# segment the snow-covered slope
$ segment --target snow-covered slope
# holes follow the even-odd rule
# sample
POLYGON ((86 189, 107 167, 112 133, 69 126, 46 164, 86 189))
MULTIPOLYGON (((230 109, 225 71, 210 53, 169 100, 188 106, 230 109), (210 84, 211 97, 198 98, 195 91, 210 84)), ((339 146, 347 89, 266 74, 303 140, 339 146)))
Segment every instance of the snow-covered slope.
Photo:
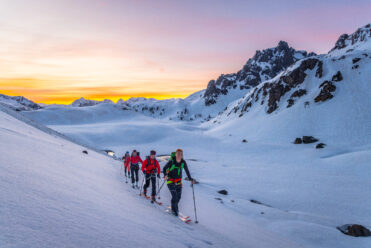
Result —
MULTIPOLYGON (((271 232, 263 229, 254 224, 240 221, 240 217, 231 214, 227 223, 223 223, 229 230, 208 227, 208 221, 204 220, 198 225, 188 225, 165 213, 163 208, 151 205, 148 201, 139 197, 137 191, 133 190, 124 183, 120 175, 120 162, 114 160, 91 150, 86 154, 82 153, 83 147, 44 132, 0 111, 0 241, 2 247, 90 247, 210 247, 243 247, 251 245, 256 246, 299 247, 271 232), (253 231, 247 235, 247 229, 253 231), (242 238, 236 239, 236 234, 242 238)), ((188 202, 186 211, 191 212, 191 202, 190 187, 184 187, 183 200, 188 202)), ((218 216, 223 213, 217 206, 201 207, 204 203, 200 202, 200 207, 206 209, 218 216)), ((163 192, 162 197, 167 203, 170 197, 163 192)))
POLYGON ((230 105, 226 110, 207 125, 215 126, 221 132, 242 133, 249 139, 255 140, 280 141, 288 142, 304 135, 312 135, 320 138, 323 142, 338 146, 357 145, 365 145, 370 144, 371 134, 371 80, 371 69, 371 29, 369 24, 348 37, 347 41, 342 39, 328 55, 315 56, 298 61, 274 78, 259 85, 241 99, 230 105), (339 43, 349 44, 347 46, 339 48, 339 43))
POLYGON ((6 104, 6 105, 15 110, 19 111, 23 111, 36 110, 42 108, 41 106, 26 98, 22 96, 9 96, 1 94, 0 95, 0 103, 6 104))
MULTIPOLYGON (((137 196, 138 192, 127 186, 120 175, 119 162, 90 150, 88 155, 82 153, 83 148, 59 138, 48 135, 5 114, 0 111, 0 188, 0 204, 0 239, 8 247, 39 247, 41 243, 47 247, 96 247, 146 247, 149 242, 157 247, 268 247, 351 247, 368 248, 371 242, 368 238, 355 239, 339 232, 335 227, 350 223, 358 223, 370 227, 371 202, 368 196, 371 192, 369 161, 371 157, 371 147, 330 147, 318 152, 311 146, 297 146, 288 143, 272 144, 263 140, 241 143, 241 136, 216 134, 186 122, 163 121, 140 115, 127 116, 120 120, 50 126, 82 142, 88 142, 98 148, 103 147, 112 149, 121 156, 126 150, 139 149, 144 156, 153 148, 160 154, 167 154, 178 147, 183 147, 192 175, 201 183, 196 186, 196 198, 200 225, 187 226, 170 216, 164 215, 162 209, 137 196), (216 193, 221 189, 227 189, 229 193, 226 197, 216 193)), ((192 215, 193 205, 189 183, 184 182, 181 211, 192 215)), ((166 207, 170 200, 168 190, 164 189, 160 196, 166 207)), ((80 108, 86 112, 92 108, 80 108)))
MULTIPOLYGON (((329 54, 309 56, 297 61, 274 77, 253 87, 241 98, 236 95, 223 102, 236 91, 228 90, 228 94, 218 96, 216 103, 206 106, 203 98, 205 91, 198 92, 185 99, 172 99, 161 101, 150 99, 132 99, 115 104, 107 103, 85 107, 63 106, 47 106, 43 109, 21 113, 84 144, 100 149, 111 149, 119 156, 128 150, 137 149, 145 156, 153 148, 160 154, 167 154, 179 147, 183 148, 193 176, 201 183, 196 188, 197 203, 201 225, 188 227, 179 226, 135 197, 135 193, 120 182, 118 162, 89 151, 89 157, 84 157, 79 146, 60 139, 48 136, 0 112, 0 154, 11 154, 1 157, 0 164, 5 174, 0 174, 1 199, 10 199, 10 205, 0 201, 0 214, 9 212, 5 223, 0 215, 0 240, 20 242, 22 236, 14 236, 18 229, 26 230, 26 239, 31 240, 31 236, 58 243, 61 239, 54 226, 62 228, 65 236, 71 237, 73 243, 91 247, 89 237, 96 236, 97 247, 121 244, 125 241, 118 229, 129 236, 128 246, 146 246, 149 239, 155 240, 153 245, 167 247, 244 247, 345 247, 367 248, 371 246, 371 238, 354 238, 342 234, 335 227, 356 223, 371 228, 371 166, 371 93, 370 89, 371 63, 370 25, 366 25, 353 34, 341 37, 329 54), (37 216, 36 209, 45 209, 45 216, 51 218, 50 226, 33 217, 12 220, 12 216, 37 216), (321 140, 313 144, 293 144, 294 138, 310 135, 321 140), (182 119, 211 120, 205 123, 172 121, 182 119), (26 205, 15 195, 21 195, 35 204, 26 205), (227 189, 229 193, 226 197, 216 193, 221 189, 227 189), (327 144, 324 149, 314 149, 319 142, 327 144), (45 225, 51 230, 51 235, 44 237, 45 225), (19 156, 18 151, 25 151, 26 156, 19 156), (13 224, 9 227, 5 224, 9 219, 13 224), (145 239, 130 239, 144 235, 145 239), (4 229, 6 239, 1 237, 4 229), (110 223, 114 231, 107 228, 110 223), (73 222, 71 215, 78 219, 73 222), (85 226, 94 227, 88 230, 85 226)), ((189 213, 193 208, 191 193, 186 181, 180 208, 189 213)), ((169 202, 169 193, 165 190, 162 196, 164 202, 169 202)))

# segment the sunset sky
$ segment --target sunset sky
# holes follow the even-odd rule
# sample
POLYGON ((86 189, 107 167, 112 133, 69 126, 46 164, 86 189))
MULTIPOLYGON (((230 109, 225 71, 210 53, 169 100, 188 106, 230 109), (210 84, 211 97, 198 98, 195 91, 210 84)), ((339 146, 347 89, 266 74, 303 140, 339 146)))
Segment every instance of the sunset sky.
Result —
POLYGON ((256 50, 276 46, 279 40, 284 40, 296 49, 325 53, 330 50, 341 33, 352 33, 359 27, 371 22, 371 0, 299 0, 255 0, 190 0, 184 1, 168 0, 0 0, 0 93, 10 95, 21 95, 40 103, 69 103, 82 96, 91 99, 100 100, 106 98, 116 101, 120 98, 124 99, 141 96, 161 99, 173 97, 183 97, 206 87, 209 80, 214 79, 222 73, 237 72, 256 50))

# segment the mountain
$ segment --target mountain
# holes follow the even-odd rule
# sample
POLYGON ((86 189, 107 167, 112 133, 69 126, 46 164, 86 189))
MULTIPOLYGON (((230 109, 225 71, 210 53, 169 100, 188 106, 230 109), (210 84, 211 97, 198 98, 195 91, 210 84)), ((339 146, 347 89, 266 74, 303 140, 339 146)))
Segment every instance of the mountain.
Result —
POLYGON ((98 101, 86 99, 84 97, 80 97, 82 98, 76 100, 72 103, 70 105, 74 107, 81 107, 92 106, 103 103, 114 103, 111 100, 107 99, 106 99, 102 101, 98 101))
POLYGON ((210 80, 203 96, 206 105, 215 104, 219 96, 228 94, 229 91, 236 88, 240 90, 253 88, 262 82, 270 79, 274 77, 279 73, 295 62, 301 59, 315 55, 314 53, 308 53, 305 51, 297 51, 291 47, 288 46, 287 42, 280 41, 276 47, 263 50, 263 51, 258 50, 253 57, 249 59, 242 69, 236 73, 222 75, 216 80, 210 80))
MULTIPOLYGON (((256 51, 255 55, 247 61, 241 70, 236 73, 222 75, 216 80, 211 80, 208 84, 207 88, 191 95, 185 99, 173 99, 159 100, 148 98, 131 98, 126 101, 120 99, 116 104, 122 107, 123 110, 135 111, 154 118, 176 120, 203 122, 208 121, 216 116, 220 113, 232 102, 242 97, 254 87, 264 81, 272 78, 296 61, 315 55, 314 53, 308 53, 305 51, 298 51, 288 45, 287 42, 280 41, 276 47, 270 48, 260 51, 256 51)), ((111 100, 98 101, 85 99, 83 97, 74 101, 71 105, 73 107, 85 107, 94 106, 103 103, 114 104, 111 100)))
POLYGON ((37 110, 42 108, 42 106, 22 96, 9 96, 1 94, 0 95, 0 103, 2 103, 18 111, 26 111, 37 110))
POLYGON ((371 24, 368 24, 363 27, 359 28, 357 31, 350 35, 346 34, 341 35, 337 41, 333 49, 331 49, 329 53, 331 53, 335 54, 336 51, 343 52, 346 50, 346 52, 350 52, 354 50, 355 49, 362 50, 369 49, 369 43, 371 39, 371 24))
MULTIPOLYGON (((352 247, 369 248, 369 238, 348 237, 336 228, 349 224, 360 224, 370 229, 371 209, 370 165, 371 157, 371 69, 371 54, 370 25, 366 25, 352 34, 341 37, 328 54, 305 56, 270 78, 248 88, 231 87, 215 98, 215 103, 205 106, 204 89, 184 99, 170 99, 159 101, 154 99, 134 98, 124 101, 81 107, 54 105, 35 111, 26 111, 11 114, 0 111, 0 152, 8 156, 0 156, 0 198, 7 199, 1 206, 0 217, 0 233, 4 233, 5 245, 34 247, 45 246, 59 246, 67 243, 71 247, 100 247, 145 246, 149 243, 158 246, 195 247, 352 247), (200 225, 179 226, 177 220, 163 213, 164 209, 138 197, 138 191, 126 186, 120 171, 121 164, 87 148, 88 154, 82 153, 82 147, 53 135, 48 135, 28 126, 12 117, 23 115, 51 128, 77 142, 101 150, 105 149, 114 150, 118 157, 136 148, 144 156, 155 148, 162 168, 173 149, 182 148, 191 173, 201 184, 192 187, 184 180, 181 204, 181 211, 195 218, 194 211, 196 205, 200 225), (310 135, 319 140, 309 144, 295 141, 310 135), (227 195, 218 194, 223 189, 228 191, 227 195), (40 208, 44 214, 40 219, 40 208), (139 240, 130 237, 144 237, 139 240)), ((170 194, 165 186, 160 196, 165 206, 170 202, 170 194)))
POLYGON ((120 100, 116 103, 125 107, 125 109, 136 111, 155 118, 165 118, 173 120, 198 121, 203 122, 208 121, 217 115, 227 107, 232 102, 242 97, 254 87, 264 81, 272 78, 280 72, 284 70, 294 62, 307 57, 316 55, 305 51, 297 51, 286 43, 288 42, 280 41, 276 47, 266 49, 262 51, 256 51, 255 55, 247 61, 241 70, 236 73, 222 75, 216 80, 211 80, 208 84, 207 88, 191 95, 185 99, 173 99, 161 100, 142 98, 132 98, 126 101, 120 100))
POLYGON ((229 105, 227 109, 212 121, 222 129, 231 130, 238 126, 246 126, 244 134, 259 139, 272 139, 277 136, 294 139, 295 137, 308 134, 320 137, 328 137, 328 141, 339 144, 350 143, 356 145, 368 145, 371 138, 371 126, 365 123, 371 123, 371 86, 369 78, 371 78, 371 29, 370 25, 366 25, 350 35, 342 35, 328 54, 314 56, 297 61, 284 71, 280 73, 275 77, 262 83, 255 87, 241 99, 229 105))

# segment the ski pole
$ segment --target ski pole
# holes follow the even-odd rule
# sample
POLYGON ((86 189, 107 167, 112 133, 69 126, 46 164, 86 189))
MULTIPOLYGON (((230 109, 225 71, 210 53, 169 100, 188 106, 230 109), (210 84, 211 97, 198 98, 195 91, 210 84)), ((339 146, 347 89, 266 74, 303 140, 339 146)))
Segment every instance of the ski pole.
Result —
POLYGON ((166 181, 164 180, 157 193, 156 196, 159 194, 162 188, 166 181))
POLYGON ((194 206, 195 218, 196 219, 195 221, 196 225, 198 222, 197 217, 196 206, 195 199, 194 188, 194 184, 193 183, 191 184, 193 195, 194 206))
POLYGON ((159 185, 160 179, 157 180, 157 184, 158 196, 159 194, 158 199, 161 199, 160 194, 159 187, 160 189, 159 185))

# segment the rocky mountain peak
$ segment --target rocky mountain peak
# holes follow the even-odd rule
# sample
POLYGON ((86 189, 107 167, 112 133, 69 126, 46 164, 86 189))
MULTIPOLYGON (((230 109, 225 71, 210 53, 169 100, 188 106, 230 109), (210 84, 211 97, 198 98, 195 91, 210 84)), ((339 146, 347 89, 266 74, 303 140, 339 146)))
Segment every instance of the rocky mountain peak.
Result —
POLYGON ((43 108, 40 105, 22 96, 9 96, 1 94, 0 95, 0 102, 7 105, 12 108, 18 111, 22 111, 37 110, 43 108))
POLYGON ((248 60, 242 69, 236 73, 227 74, 223 74, 216 80, 210 80, 204 94, 205 105, 210 105, 216 103, 217 99, 220 95, 227 95, 231 89, 248 90, 264 81, 268 80, 274 77, 279 73, 289 67, 290 65, 299 60, 316 54, 312 53, 309 54, 305 51, 297 51, 293 48, 289 47, 288 43, 284 41, 280 41, 276 47, 261 50, 257 50, 254 56, 248 60))
POLYGON ((342 34, 336 42, 334 48, 331 49, 330 52, 337 50, 340 50, 345 48, 350 49, 356 46, 371 40, 371 24, 368 24, 358 29, 353 33, 349 35, 347 34, 342 34))
POLYGON ((71 105, 71 106, 78 107, 92 106, 103 103, 110 103, 114 104, 112 103, 114 102, 109 99, 104 99, 103 101, 99 101, 86 99, 83 97, 81 97, 81 98, 74 101, 71 105))

